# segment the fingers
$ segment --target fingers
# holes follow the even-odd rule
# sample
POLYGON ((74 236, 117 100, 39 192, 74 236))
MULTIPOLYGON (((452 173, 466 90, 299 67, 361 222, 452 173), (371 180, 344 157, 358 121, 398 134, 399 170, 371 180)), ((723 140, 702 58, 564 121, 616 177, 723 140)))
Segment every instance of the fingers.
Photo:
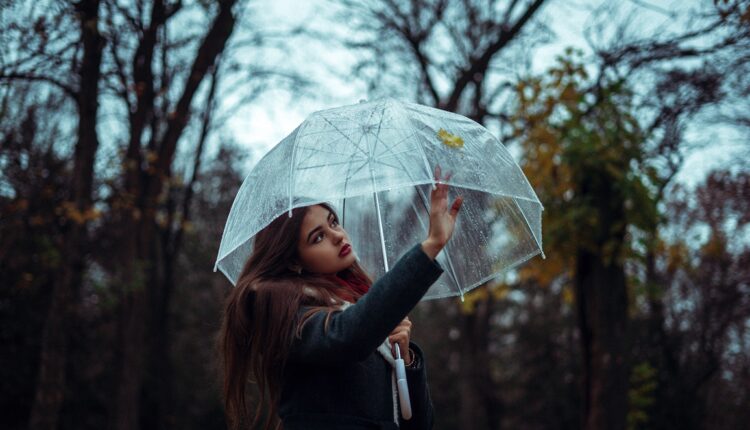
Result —
MULTIPOLYGON (((441 177, 442 171, 441 167, 438 164, 435 169, 435 174, 434 181, 436 182, 441 181, 441 177)), ((448 181, 451 177, 453 173, 454 172, 449 172, 446 176, 446 177, 442 179, 443 182, 448 181)), ((444 184, 437 184, 438 186, 441 185, 446 185, 444 184)))
POLYGON ((393 331, 394 332, 405 329, 406 330, 410 332, 412 325, 411 321, 406 317, 399 323, 393 331))
POLYGON ((407 359, 410 338, 410 334, 412 325, 411 321, 407 317, 401 321, 397 327, 391 333, 388 338, 392 345, 392 352, 395 356, 396 353, 395 348, 395 344, 399 345, 402 358, 407 359))
POLYGON ((436 183, 434 188, 431 193, 431 206, 439 213, 444 213, 447 211, 450 217, 455 220, 462 205, 464 200, 462 196, 457 196, 452 205, 448 209, 448 196, 449 186, 446 182, 450 180, 454 172, 450 172, 441 180, 442 169, 438 164, 435 168, 435 182, 441 181, 443 183, 436 183))
MULTIPOLYGON (((431 200, 434 207, 440 209, 444 211, 448 209, 448 192, 449 186, 446 184, 438 184, 437 188, 431 192, 431 200)), ((461 199, 462 202, 463 200, 462 196, 458 196, 456 200, 461 199)))
POLYGON ((451 207, 450 212, 451 217, 456 218, 457 215, 461 207, 463 202, 463 198, 462 196, 458 196, 451 207))
POLYGON ((400 350, 400 354, 402 358, 406 359, 409 348, 409 337, 403 334, 393 336, 389 336, 389 341, 391 342, 393 355, 396 356, 396 352, 395 345, 398 344, 400 350))
POLYGON ((408 337, 410 336, 411 328, 411 322, 404 320, 406 321, 403 321, 395 328, 394 329, 389 336, 397 336, 403 334, 407 336, 408 337))
POLYGON ((436 199, 447 197, 449 185, 445 183, 453 176, 453 171, 448 173, 445 178, 441 179, 442 169, 438 164, 435 168, 435 175, 434 180, 435 182, 435 186, 432 191, 432 197, 436 199), (442 181, 444 183, 437 183, 442 181))

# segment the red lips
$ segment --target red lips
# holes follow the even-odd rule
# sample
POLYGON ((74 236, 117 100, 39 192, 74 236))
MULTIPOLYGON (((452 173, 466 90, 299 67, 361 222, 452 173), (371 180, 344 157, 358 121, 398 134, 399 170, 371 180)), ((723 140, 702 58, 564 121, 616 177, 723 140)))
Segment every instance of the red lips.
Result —
POLYGON ((348 255, 351 251, 351 246, 348 244, 343 246, 339 254, 341 257, 348 255))

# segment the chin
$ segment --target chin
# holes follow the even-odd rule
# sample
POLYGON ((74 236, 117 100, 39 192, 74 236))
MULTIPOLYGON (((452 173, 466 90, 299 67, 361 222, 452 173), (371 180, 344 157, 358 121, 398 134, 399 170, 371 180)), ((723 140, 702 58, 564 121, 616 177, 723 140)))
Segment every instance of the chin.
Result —
POLYGON ((353 252, 342 259, 342 265, 340 269, 337 271, 341 271, 347 269, 353 265, 356 261, 356 258, 353 252))

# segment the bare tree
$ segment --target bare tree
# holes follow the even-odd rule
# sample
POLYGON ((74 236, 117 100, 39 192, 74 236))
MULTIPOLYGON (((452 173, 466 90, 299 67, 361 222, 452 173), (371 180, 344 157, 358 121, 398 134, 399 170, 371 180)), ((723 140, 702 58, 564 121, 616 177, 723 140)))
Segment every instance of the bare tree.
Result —
POLYGON ((110 201, 114 210, 111 221, 119 233, 120 252, 116 265, 110 265, 120 283, 120 369, 114 421, 119 428, 135 428, 138 416, 150 427, 168 428, 175 411, 172 406, 172 397, 169 324, 170 306, 176 284, 174 269, 183 241, 185 226, 189 223, 195 184, 199 179, 202 162, 212 131, 219 128, 239 107, 246 105, 270 88, 304 89, 310 83, 293 69, 243 60, 248 54, 266 47, 277 47, 280 34, 267 34, 252 19, 239 20, 250 5, 241 1, 223 1, 212 3, 152 2, 149 7, 134 5, 123 7, 118 2, 106 1, 108 34, 112 39, 107 65, 107 88, 116 96, 128 117, 121 172, 110 201), (213 16, 206 32, 172 33, 172 29, 182 27, 194 14, 213 16), (189 161, 183 162, 183 172, 177 171, 178 143, 189 139, 195 142, 189 161), (217 102, 223 96, 229 106, 224 108, 217 102), (194 129, 189 128, 190 118, 197 118, 194 129))
MULTIPOLYGON (((705 6, 689 15, 689 29, 671 32, 660 29, 652 34, 645 34, 634 27, 639 22, 635 19, 618 19, 619 5, 608 3, 594 17, 595 22, 587 33, 598 67, 591 92, 598 98, 605 97, 601 85, 605 82, 624 82, 635 88, 640 120, 644 131, 644 165, 651 169, 645 176, 655 191, 652 196, 656 205, 662 202, 683 162, 687 142, 683 135, 689 121, 701 121, 699 116, 721 105, 733 104, 727 84, 735 76, 741 75, 743 60, 749 51, 750 33, 746 24, 749 3, 745 1, 727 1, 705 6), (608 31, 613 35, 609 38, 604 35, 608 31)), ((627 399, 625 391, 629 372, 627 354, 622 341, 615 338, 630 332, 627 326, 627 284, 623 267, 596 280, 596 273, 606 270, 594 255, 582 255, 577 262, 579 320, 584 368, 583 418, 587 428, 624 428, 624 420, 611 421, 616 416, 624 417, 627 399), (601 288, 607 284, 606 292, 601 288)), ((654 335, 665 332, 658 326, 664 322, 663 307, 655 296, 651 296, 651 310, 656 321, 654 335)), ((647 284, 653 284, 655 247, 649 245, 645 259, 647 284)), ((635 228, 645 228, 647 236, 655 240, 659 223, 655 221, 635 228)), ((618 224, 614 216, 610 227, 613 232, 618 224)))
MULTIPOLYGON (((170 427, 171 382, 170 341, 168 325, 170 303, 175 284, 174 263, 180 250, 204 156, 212 135, 227 119, 270 87, 304 88, 306 81, 289 68, 245 61, 248 52, 268 45, 267 38, 283 39, 283 31, 274 35, 263 34, 258 23, 242 18, 248 2, 239 1, 197 2, 168 1, 126 2, 106 0, 78 2, 75 7, 65 2, 27 2, 2 11, 3 24, 7 24, 0 63, 0 80, 13 84, 34 83, 37 92, 51 88, 66 95, 78 108, 78 140, 72 151, 74 159, 69 201, 64 206, 69 227, 61 254, 65 256, 63 276, 55 287, 45 331, 38 381, 37 400, 31 417, 32 427, 55 428, 65 389, 65 358, 77 293, 90 259, 109 272, 110 286, 119 296, 117 375, 111 413, 113 428, 170 427), (100 139, 95 132, 105 128, 104 148, 122 155, 119 166, 97 171, 95 161, 100 139), (96 198, 103 215, 99 222, 110 247, 96 246, 105 254, 90 256, 90 222, 100 216, 93 206, 96 198), (193 151, 178 148, 188 139, 196 143, 193 151), (230 103, 217 103, 224 92, 235 97, 230 103), (227 43, 238 27, 238 38, 233 46, 227 43), (94 181, 103 187, 94 191, 94 181)), ((5 96, 3 110, 14 102, 5 96)))
MULTIPOLYGON (((99 146, 99 139, 96 131, 101 63, 104 41, 99 31, 100 1, 80 1, 73 7, 53 2, 52 6, 59 10, 61 14, 51 17, 35 14, 33 7, 29 7, 26 12, 35 18, 31 31, 26 35, 31 46, 23 46, 24 39, 15 40, 22 55, 9 56, 0 69, 0 80, 18 80, 48 83, 61 90, 74 101, 77 111, 78 126, 73 158, 73 170, 66 207, 68 224, 64 232, 62 255, 64 260, 61 273, 53 285, 52 300, 43 331, 36 394, 30 417, 30 429, 55 429, 64 397, 69 329, 73 315, 74 298, 84 272, 88 245, 87 226, 93 213, 92 192, 94 159, 99 146), (72 27, 69 18, 74 15, 77 26, 75 36, 65 34, 60 30, 72 27), (75 76, 74 83, 61 78, 63 70, 55 70, 55 66, 61 66, 75 76)), ((23 4, 15 11, 23 13, 23 4)), ((24 24, 16 24, 16 28, 20 30, 24 24)))

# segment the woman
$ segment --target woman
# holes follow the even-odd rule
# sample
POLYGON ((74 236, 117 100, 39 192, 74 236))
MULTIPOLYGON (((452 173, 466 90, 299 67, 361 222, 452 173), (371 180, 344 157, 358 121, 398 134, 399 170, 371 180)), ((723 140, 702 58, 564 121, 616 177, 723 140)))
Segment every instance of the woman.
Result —
MULTIPOLYGON (((253 251, 226 303, 220 338, 224 369, 224 395, 226 411, 232 428, 254 428, 264 418, 266 430, 281 418, 275 427, 287 430, 308 429, 432 428, 433 412, 426 381, 425 361, 420 348, 410 340, 411 323, 406 316, 444 270, 434 259, 451 237, 462 201, 460 195, 448 209, 448 185, 438 184, 431 194, 430 223, 427 239, 411 248, 384 276, 374 283, 358 263, 346 232, 339 224, 335 211, 327 203, 294 209, 291 217, 283 214, 255 236, 253 251), (413 413, 411 420, 400 418, 395 398, 391 367, 393 359, 387 345, 398 343, 407 367, 407 377, 413 413), (251 422, 245 401, 246 383, 250 378, 257 384, 260 397, 251 422)), ((435 180, 441 176, 438 167, 435 180)))

